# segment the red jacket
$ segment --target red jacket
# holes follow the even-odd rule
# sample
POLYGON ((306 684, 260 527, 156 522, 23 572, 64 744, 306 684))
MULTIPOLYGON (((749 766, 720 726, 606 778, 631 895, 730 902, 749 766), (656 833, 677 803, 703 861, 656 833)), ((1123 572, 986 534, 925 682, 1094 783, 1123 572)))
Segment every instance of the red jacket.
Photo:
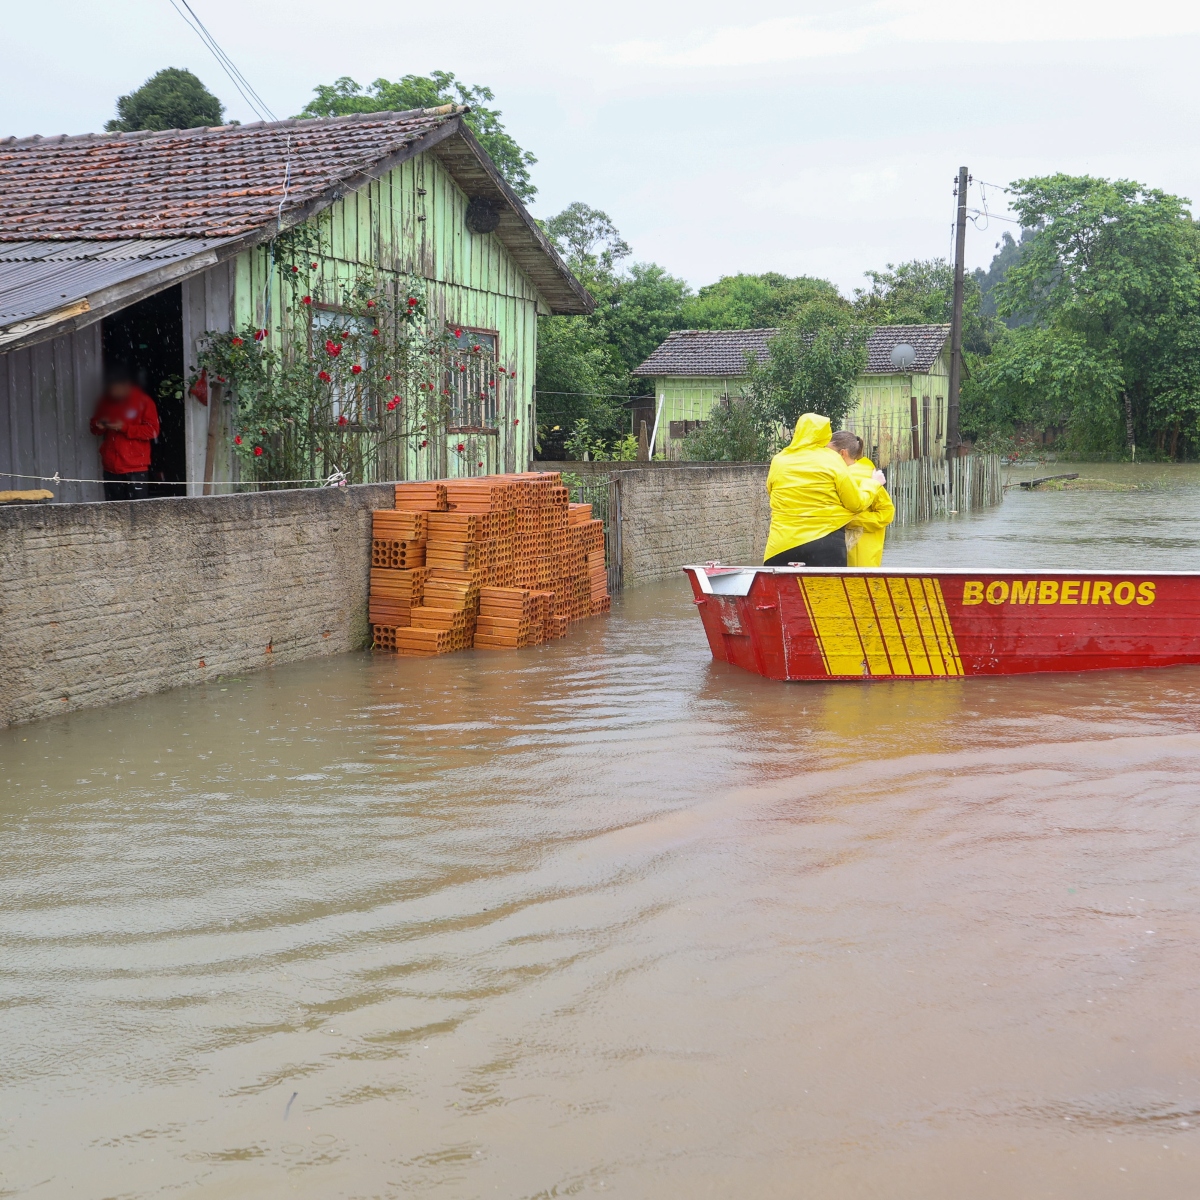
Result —
POLYGON ((91 432, 105 435, 99 451, 103 469, 112 474, 130 474, 148 472, 151 461, 151 441, 159 436, 160 426, 156 407, 151 397, 134 385, 129 395, 120 401, 106 393, 101 397, 91 422, 91 432), (110 421, 121 426, 115 430, 105 430, 98 426, 98 421, 110 421))

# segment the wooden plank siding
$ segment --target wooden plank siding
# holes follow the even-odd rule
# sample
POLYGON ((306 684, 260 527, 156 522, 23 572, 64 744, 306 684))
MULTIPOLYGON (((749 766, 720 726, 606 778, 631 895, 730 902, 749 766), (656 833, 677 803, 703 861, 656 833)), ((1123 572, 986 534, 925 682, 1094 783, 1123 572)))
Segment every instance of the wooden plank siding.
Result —
POLYGON ((59 475, 68 479, 100 480, 99 439, 90 433, 90 418, 103 387, 103 368, 99 322, 45 342, 0 355, 0 473, 0 489, 26 489, 48 487, 59 501, 80 502, 101 500, 104 492, 100 483, 43 483, 14 476, 59 475))
MULTIPOLYGON (((537 325, 541 297, 496 237, 472 233, 465 224, 467 198, 437 159, 427 154, 404 163, 357 192, 347 195, 312 220, 319 239, 317 274, 326 295, 334 295, 368 270, 402 285, 410 274, 424 278, 429 322, 497 331, 500 363, 516 376, 503 381, 500 399, 504 420, 498 436, 476 437, 485 467, 461 459, 443 433, 433 437, 425 451, 414 445, 398 464, 397 477, 418 479, 523 469, 532 457, 533 410, 537 325)), ((290 318, 285 309, 291 294, 272 267, 269 247, 263 246, 239 254, 233 272, 233 327, 269 328, 276 338, 280 324, 290 318)), ((203 446, 192 450, 202 465, 203 446)))

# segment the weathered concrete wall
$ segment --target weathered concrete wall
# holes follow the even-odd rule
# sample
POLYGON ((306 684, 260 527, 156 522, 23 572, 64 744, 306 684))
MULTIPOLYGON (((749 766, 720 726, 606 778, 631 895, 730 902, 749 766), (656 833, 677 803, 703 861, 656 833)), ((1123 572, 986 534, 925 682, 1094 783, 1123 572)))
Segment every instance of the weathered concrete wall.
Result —
MULTIPOLYGON (((371 509, 393 506, 391 484, 126 503, 63 504, 0 508, 0 723, 10 724, 123 700, 266 665, 346 651, 366 645, 371 509)), ((714 559, 732 563, 760 562, 770 517, 764 489, 767 464, 687 465, 620 470, 623 580, 627 587, 675 575, 683 563, 714 559)))
POLYGON ((765 488, 768 464, 758 464, 672 464, 670 468, 625 469, 619 472, 621 515, 622 578, 625 588, 675 575, 683 564, 714 560, 732 564, 761 563, 771 516, 765 488))
POLYGON ((339 489, 315 489, 125 503, 72 504, 0 508, 0 723, 9 724, 148 694, 232 672, 353 649, 367 643, 366 602, 369 578, 371 509, 393 506, 392 485, 370 485, 339 489))

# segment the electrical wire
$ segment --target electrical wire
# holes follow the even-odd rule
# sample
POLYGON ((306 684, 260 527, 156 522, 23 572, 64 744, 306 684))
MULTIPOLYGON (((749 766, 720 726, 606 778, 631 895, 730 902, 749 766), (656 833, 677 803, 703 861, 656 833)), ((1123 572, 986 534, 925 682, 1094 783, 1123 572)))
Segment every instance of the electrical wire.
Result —
POLYGON ((652 395, 640 396, 632 396, 627 393, 603 393, 556 391, 548 391, 537 389, 537 396, 578 396, 612 398, 618 398, 626 400, 635 399, 647 399, 652 401, 656 398, 652 395))
POLYGON ((221 47, 186 0, 169 0, 173 8, 201 39, 217 60, 243 99, 259 119, 265 121, 277 121, 273 112, 221 47))

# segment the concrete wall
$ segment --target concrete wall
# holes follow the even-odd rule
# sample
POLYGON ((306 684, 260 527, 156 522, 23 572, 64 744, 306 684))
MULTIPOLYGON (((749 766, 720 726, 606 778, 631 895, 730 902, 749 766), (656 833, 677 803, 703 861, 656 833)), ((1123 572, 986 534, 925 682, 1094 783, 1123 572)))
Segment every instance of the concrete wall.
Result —
POLYGON ((620 492, 622 583, 626 588, 676 575, 683 564, 714 560, 732 564, 760 564, 770 522, 770 511, 765 486, 768 464, 674 464, 615 472, 620 492))
MULTIPOLYGON (((337 489, 313 489, 123 503, 62 504, 0 507, 0 724, 10 724, 123 700, 262 666, 352 650, 366 645, 371 509, 393 506, 390 483, 337 489)), ((770 517, 764 489, 767 464, 624 464, 618 472, 621 497, 621 555, 625 587, 674 576, 685 562, 759 563, 770 517)))
POLYGON ((0 723, 9 724, 117 701, 274 663, 348 651, 366 644, 371 509, 393 506, 391 485, 368 485, 343 489, 315 489, 122 503, 44 505, 0 508, 0 723))

